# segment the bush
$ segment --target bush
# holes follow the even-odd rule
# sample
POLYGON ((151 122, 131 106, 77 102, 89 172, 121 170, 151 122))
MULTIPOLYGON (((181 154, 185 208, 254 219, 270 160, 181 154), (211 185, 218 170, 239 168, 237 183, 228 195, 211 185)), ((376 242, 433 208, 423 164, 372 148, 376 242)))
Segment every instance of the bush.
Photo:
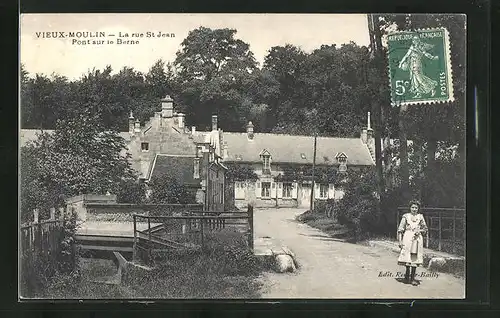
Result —
POLYGON ((120 181, 117 197, 117 203, 126 203, 139 204, 144 202, 146 197, 146 189, 144 183, 131 179, 129 179, 120 181))
POLYGON ((387 229, 387 224, 384 224, 379 200, 376 194, 376 178, 375 171, 370 169, 357 172, 350 172, 346 183, 344 187, 345 193, 344 197, 337 203, 331 204, 332 211, 339 223, 345 225, 354 232, 356 239, 362 239, 371 234, 379 234, 387 229))
POLYGON ((149 183, 149 186, 152 192, 150 199, 152 203, 163 204, 183 204, 194 203, 195 199, 192 193, 183 185, 178 183, 177 179, 167 175, 162 176, 157 176, 153 177, 149 183))
POLYGON ((259 262, 253 253, 248 247, 248 243, 246 235, 237 231, 229 229, 225 229, 217 233, 212 233, 206 237, 204 254, 216 269, 227 275, 251 275, 257 273, 259 270, 259 262))

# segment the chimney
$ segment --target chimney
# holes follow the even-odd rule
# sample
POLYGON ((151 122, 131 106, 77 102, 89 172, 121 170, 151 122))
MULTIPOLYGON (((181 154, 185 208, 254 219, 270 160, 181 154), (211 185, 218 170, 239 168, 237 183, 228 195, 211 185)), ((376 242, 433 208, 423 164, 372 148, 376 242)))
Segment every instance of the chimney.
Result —
POLYGON ((129 123, 129 132, 132 136, 134 133, 134 119, 132 111, 131 110, 128 121, 129 123))
POLYGON ((217 119, 217 115, 212 115, 212 131, 217 131, 218 126, 217 119))
POLYGON ((184 130, 185 125, 184 120, 185 114, 181 113, 179 113, 177 114, 178 118, 178 125, 180 129, 184 130))
POLYGON ((223 152, 222 156, 224 160, 227 160, 228 156, 228 146, 227 141, 224 141, 223 146, 223 152))
POLYGON ((365 128, 364 127, 361 131, 361 139, 364 145, 365 144, 367 143, 367 129, 365 128))
POLYGON ((135 123, 134 132, 135 133, 139 133, 141 132, 140 123, 139 119, 136 119, 135 123))
POLYGON ((156 130, 158 130, 162 123, 161 122, 161 112, 155 112, 154 115, 154 120, 152 121, 153 125, 153 128, 156 130))
POLYGON ((369 144, 369 145, 373 143, 373 128, 372 130, 371 125, 370 112, 368 112, 367 129, 367 134, 366 143, 369 144))
POLYGON ((173 117, 173 100, 168 94, 166 97, 161 100, 161 117, 165 118, 169 118, 173 117))
POLYGON ((247 136, 249 140, 253 140, 254 136, 254 126, 252 122, 250 120, 247 126, 247 136))
POLYGON ((191 128, 191 132, 193 136, 196 132, 196 126, 192 126, 191 128))

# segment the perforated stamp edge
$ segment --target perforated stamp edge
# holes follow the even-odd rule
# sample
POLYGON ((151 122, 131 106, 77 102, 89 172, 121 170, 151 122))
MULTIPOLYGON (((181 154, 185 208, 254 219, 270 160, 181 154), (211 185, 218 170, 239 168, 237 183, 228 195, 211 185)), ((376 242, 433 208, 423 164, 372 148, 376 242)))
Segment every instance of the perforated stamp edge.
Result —
POLYGON ((453 80, 453 73, 451 59, 451 52, 449 36, 449 31, 444 27, 440 27, 438 28, 424 28, 392 31, 383 36, 387 39, 390 35, 403 34, 413 33, 420 32, 425 32, 440 31, 444 32, 444 54, 446 59, 447 85, 449 95, 448 99, 444 100, 440 100, 429 98, 427 100, 411 101, 400 101, 394 100, 392 91, 391 76, 391 69, 389 61, 389 55, 390 51, 389 42, 387 42, 387 52, 386 52, 388 60, 387 66, 388 82, 390 94, 391 102, 391 106, 399 106, 424 104, 446 104, 454 101, 453 80))

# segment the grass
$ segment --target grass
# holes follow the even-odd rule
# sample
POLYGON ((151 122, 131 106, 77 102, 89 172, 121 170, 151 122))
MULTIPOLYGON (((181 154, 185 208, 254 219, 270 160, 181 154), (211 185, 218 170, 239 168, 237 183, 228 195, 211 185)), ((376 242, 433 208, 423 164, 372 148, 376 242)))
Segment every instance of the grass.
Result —
POLYGON ((304 223, 310 226, 318 229, 332 237, 347 240, 345 241, 350 241, 354 240, 353 232, 345 226, 340 224, 333 218, 327 217, 326 215, 315 212, 307 211, 302 214, 296 217, 297 221, 304 223))
POLYGON ((246 246, 246 239, 242 234, 235 231, 227 230, 207 236, 204 252, 170 253, 157 260, 151 271, 141 270, 129 265, 126 274, 122 276, 121 284, 108 284, 92 282, 96 278, 105 276, 109 277, 117 273, 117 268, 113 261, 99 260, 87 260, 80 262, 79 270, 72 274, 58 274, 51 279, 41 296, 43 298, 68 299, 129 299, 142 298, 165 299, 181 299, 185 298, 194 299, 237 298, 244 299, 259 298, 261 285, 258 278, 265 267, 260 262, 246 246))

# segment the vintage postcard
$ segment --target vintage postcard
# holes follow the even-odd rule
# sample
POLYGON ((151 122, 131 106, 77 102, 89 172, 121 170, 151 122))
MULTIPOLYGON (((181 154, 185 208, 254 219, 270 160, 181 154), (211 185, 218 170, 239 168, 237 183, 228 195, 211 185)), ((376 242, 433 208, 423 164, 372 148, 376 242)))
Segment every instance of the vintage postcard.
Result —
POLYGON ((465 86, 466 36, 465 15, 434 15, 364 14, 20 14, 19 191, 19 299, 285 299, 463 299, 465 295, 465 86), (403 105, 405 111, 393 111, 403 105))

